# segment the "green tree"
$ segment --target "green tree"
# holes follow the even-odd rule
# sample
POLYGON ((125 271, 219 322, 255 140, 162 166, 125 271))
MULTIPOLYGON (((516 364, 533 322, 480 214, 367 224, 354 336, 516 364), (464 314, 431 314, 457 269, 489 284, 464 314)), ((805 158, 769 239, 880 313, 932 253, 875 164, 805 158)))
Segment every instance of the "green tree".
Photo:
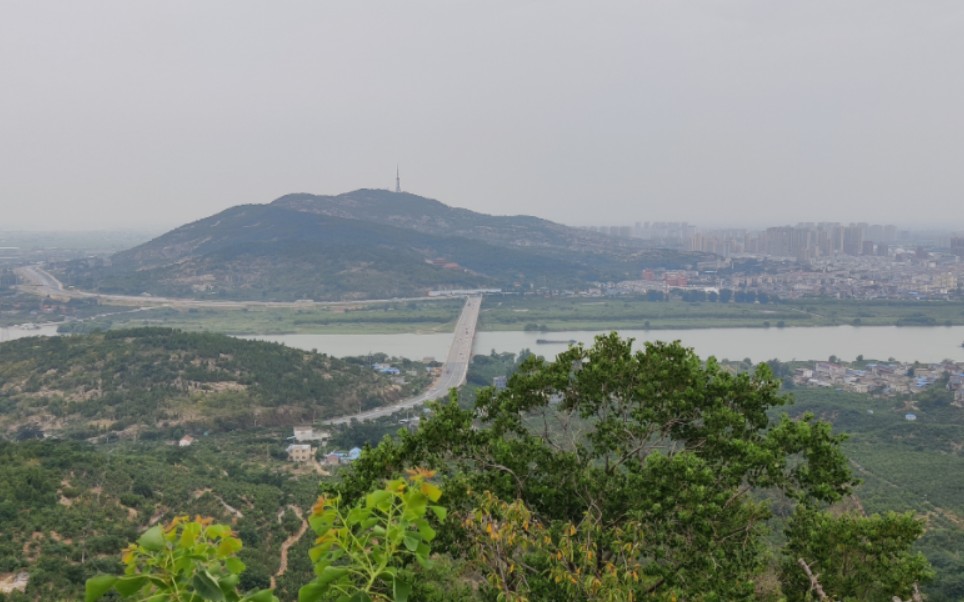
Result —
MULTIPOLYGON (((849 492, 854 482, 840 448, 842 438, 811 416, 770 418, 770 409, 790 402, 779 391, 779 382, 764 364, 751 373, 731 374, 710 358, 705 364, 691 351, 676 343, 648 343, 638 352, 614 333, 597 339, 593 347, 574 346, 551 362, 532 356, 522 363, 504 391, 482 390, 472 410, 462 410, 454 403, 441 405, 416 433, 385 441, 364 455, 336 489, 348 499, 357 499, 376 481, 409 466, 429 465, 445 472, 448 507, 460 517, 463 531, 453 530, 441 539, 451 551, 482 548, 479 537, 499 538, 503 528, 518 534, 513 549, 476 558, 491 577, 507 569, 506 558, 515 558, 512 578, 489 580, 503 599, 575 600, 592 599, 744 599, 754 595, 756 581, 767 569, 767 524, 777 508, 786 513, 795 506, 818 512, 849 492), (559 550, 573 550, 568 570, 584 579, 580 585, 560 577, 559 550), (538 536, 520 535, 536 525, 545 532, 538 536), (620 575, 616 580, 606 576, 610 566, 620 575), (629 557, 619 555, 627 548, 636 551, 629 557)), ((902 586, 924 575, 910 570, 901 577, 902 586)))
POLYGON ((782 570, 788 600, 804 602, 811 599, 809 595, 811 579, 801 567, 801 559, 814 574, 827 595, 839 600, 888 600, 898 595, 902 599, 913 596, 915 584, 934 575, 924 555, 909 548, 923 534, 923 524, 911 515, 891 513, 867 517, 857 516, 833 516, 804 507, 796 512, 787 531, 789 541, 782 570))

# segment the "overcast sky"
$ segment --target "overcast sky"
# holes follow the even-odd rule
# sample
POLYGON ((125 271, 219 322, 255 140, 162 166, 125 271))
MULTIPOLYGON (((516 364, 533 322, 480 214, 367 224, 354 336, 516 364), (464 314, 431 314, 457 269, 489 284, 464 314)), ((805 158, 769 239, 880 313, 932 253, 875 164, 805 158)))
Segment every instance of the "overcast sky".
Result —
POLYGON ((806 221, 859 221, 964 228, 964 3, 957 0, 646 1, 516 0, 254 1, 0 0, 0 229, 168 228, 199 219, 236 204, 268 202, 288 192, 335 194, 359 188, 392 188, 398 163, 404 190, 484 213, 536 215, 571 225, 609 225, 651 221, 687 221, 703 227, 718 225, 780 225, 806 221))

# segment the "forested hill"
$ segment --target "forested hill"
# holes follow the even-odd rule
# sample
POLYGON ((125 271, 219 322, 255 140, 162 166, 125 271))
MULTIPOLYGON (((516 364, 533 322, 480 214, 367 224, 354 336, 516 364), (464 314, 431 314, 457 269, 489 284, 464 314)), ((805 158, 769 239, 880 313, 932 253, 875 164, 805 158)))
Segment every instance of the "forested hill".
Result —
POLYGON ((147 243, 112 256, 109 261, 79 260, 54 269, 71 285, 107 293, 149 294, 186 297, 285 300, 307 299, 328 300, 417 296, 438 288, 493 287, 522 290, 538 285, 559 288, 577 287, 593 281, 635 278, 643 267, 659 266, 674 267, 695 263, 697 256, 642 248, 640 241, 614 238, 528 216, 491 216, 453 207, 415 195, 377 190, 361 190, 336 196, 292 194, 265 205, 241 205, 171 231, 147 243))
POLYGON ((192 424, 216 430, 257 425, 288 425, 380 405, 402 398, 425 377, 414 369, 405 386, 373 372, 366 362, 354 362, 291 349, 278 344, 238 339, 218 334, 184 332, 163 328, 146 328, 76 336, 25 338, 1 344, 0 356, 0 431, 12 435, 35 432, 81 437, 107 432, 148 435, 192 424))

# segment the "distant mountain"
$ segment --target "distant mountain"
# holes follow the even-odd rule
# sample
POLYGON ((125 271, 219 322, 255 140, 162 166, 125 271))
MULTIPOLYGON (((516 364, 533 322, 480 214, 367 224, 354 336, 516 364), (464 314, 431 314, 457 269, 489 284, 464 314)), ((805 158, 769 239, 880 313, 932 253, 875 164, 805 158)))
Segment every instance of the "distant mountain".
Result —
POLYGON ((212 333, 188 333, 166 328, 141 328, 78 336, 24 338, 0 344, 0 438, 29 428, 70 437, 87 437, 108 432, 162 431, 185 425, 202 425, 205 429, 226 430, 249 426, 292 425, 398 401, 428 383, 411 381, 409 391, 390 379, 372 371, 366 362, 356 362, 291 349, 278 344, 239 339, 212 333))
POLYGON ((636 241, 618 239, 528 216, 491 216, 448 206, 433 199, 381 190, 360 190, 336 196, 288 194, 267 205, 241 205, 176 229, 146 244, 115 254, 108 262, 80 261, 68 264, 60 271, 66 281, 78 287, 111 293, 277 300, 313 299, 324 300, 417 296, 438 288, 494 287, 523 291, 535 287, 569 288, 593 281, 634 278, 642 267, 665 265, 673 267, 695 261, 693 256, 644 248, 636 241))

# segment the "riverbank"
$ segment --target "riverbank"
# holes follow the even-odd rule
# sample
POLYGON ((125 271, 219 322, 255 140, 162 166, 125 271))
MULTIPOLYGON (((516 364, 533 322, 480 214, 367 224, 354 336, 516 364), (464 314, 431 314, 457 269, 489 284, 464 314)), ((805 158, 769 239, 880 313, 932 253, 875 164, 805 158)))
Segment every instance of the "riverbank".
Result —
MULTIPOLYGON (((621 330, 671 330, 721 328, 778 328, 840 326, 933 326, 964 325, 964 301, 847 301, 819 299, 764 304, 653 302, 638 298, 554 298, 515 296, 488 296, 483 303, 478 330, 487 332, 508 331, 547 332, 621 330)), ((286 334, 362 334, 451 333, 463 302, 457 298, 436 300, 387 302, 379 304, 329 307, 279 308, 255 307, 240 309, 206 308, 157 308, 145 314, 119 315, 88 321, 76 328, 164 325, 189 330, 203 330, 233 334, 256 333, 269 335, 286 334)))

